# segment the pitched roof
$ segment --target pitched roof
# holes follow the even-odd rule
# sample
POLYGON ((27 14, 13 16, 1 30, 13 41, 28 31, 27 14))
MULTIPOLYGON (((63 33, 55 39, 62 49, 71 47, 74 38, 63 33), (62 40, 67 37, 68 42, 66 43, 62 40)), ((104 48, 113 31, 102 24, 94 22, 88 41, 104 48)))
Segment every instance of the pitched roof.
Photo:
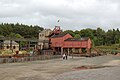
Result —
POLYGON ((81 37, 83 38, 69 38, 63 41, 86 41, 90 38, 86 37, 81 37))
POLYGON ((51 36, 51 38, 56 38, 65 36, 67 34, 62 33, 60 34, 51 36))
MULTIPOLYGON (((10 40, 6 40, 5 39, 4 44, 10 44, 10 40)), ((12 44, 17 45, 19 45, 17 42, 13 41, 12 40, 12 44)))

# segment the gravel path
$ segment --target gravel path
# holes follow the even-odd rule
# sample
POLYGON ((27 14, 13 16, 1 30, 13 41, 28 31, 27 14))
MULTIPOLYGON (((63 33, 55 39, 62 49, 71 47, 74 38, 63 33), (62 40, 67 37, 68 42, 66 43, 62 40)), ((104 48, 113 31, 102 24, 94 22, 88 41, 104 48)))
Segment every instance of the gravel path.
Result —
POLYGON ((88 70, 74 71, 66 73, 64 73, 58 76, 56 76, 54 80, 120 80, 120 75, 119 77, 120 73, 120 67, 110 67, 110 68, 96 69, 92 70, 94 69, 90 70, 88 70))
POLYGON ((0 80, 120 80, 120 57, 116 56, 101 56, 99 57, 88 58, 74 57, 73 60, 70 56, 68 59, 69 60, 56 59, 40 61, 27 62, 21 63, 14 63, 0 64, 0 80), (108 67, 96 69, 76 70, 74 68, 78 67, 83 66, 84 65, 89 65, 106 66, 110 66, 112 67, 108 67))

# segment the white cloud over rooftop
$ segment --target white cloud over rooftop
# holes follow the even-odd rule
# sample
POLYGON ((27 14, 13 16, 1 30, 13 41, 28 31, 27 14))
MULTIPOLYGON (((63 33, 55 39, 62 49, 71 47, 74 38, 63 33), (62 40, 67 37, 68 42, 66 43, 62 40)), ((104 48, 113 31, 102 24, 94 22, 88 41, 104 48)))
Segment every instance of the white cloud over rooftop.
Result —
POLYGON ((56 25, 58 25, 57 20, 60 19, 60 21, 59 25, 64 29, 79 30, 85 28, 95 28, 100 27, 104 29, 106 29, 119 28, 120 24, 120 1, 118 0, 0 0, 0 23, 4 22, 13 23, 19 22, 20 23, 36 25, 42 26, 46 28, 52 28, 56 25))

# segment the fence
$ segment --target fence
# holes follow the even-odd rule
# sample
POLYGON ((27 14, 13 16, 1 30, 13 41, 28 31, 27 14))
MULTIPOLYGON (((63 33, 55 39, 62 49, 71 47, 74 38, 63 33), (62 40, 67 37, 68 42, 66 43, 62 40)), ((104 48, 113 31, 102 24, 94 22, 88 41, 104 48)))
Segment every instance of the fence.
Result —
POLYGON ((44 60, 53 59, 57 58, 61 58, 63 56, 59 55, 41 55, 39 56, 29 57, 15 58, 0 58, 0 63, 8 63, 21 62, 31 61, 44 60))

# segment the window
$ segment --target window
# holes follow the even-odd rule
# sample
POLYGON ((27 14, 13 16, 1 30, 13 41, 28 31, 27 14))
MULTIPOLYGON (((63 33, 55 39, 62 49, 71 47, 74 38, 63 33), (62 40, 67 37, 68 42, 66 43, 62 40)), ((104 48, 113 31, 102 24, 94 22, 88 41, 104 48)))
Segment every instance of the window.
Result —
POLYGON ((9 46, 7 46, 7 49, 9 49, 9 46))
POLYGON ((42 34, 42 38, 44 35, 45 34, 42 34))
POLYGON ((39 36, 41 37, 41 33, 39 36))
POLYGON ((40 37, 43 37, 45 35, 43 34, 39 34, 40 37))
POLYGON ((17 48, 15 47, 17 46, 13 46, 13 49, 17 48))

